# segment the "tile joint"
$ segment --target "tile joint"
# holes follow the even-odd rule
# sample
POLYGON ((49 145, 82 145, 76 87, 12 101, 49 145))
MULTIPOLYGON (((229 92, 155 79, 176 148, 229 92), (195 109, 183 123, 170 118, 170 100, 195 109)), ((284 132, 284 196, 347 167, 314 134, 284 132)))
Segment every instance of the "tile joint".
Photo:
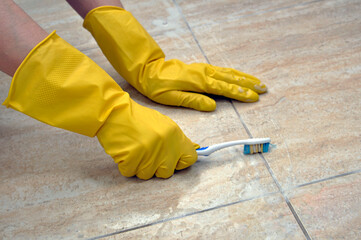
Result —
MULTIPOLYGON (((310 236, 303 224, 300 218, 294 208, 291 202, 290 202, 283 189, 276 177, 270 166, 265 158, 261 152, 259 155, 264 162, 267 169, 273 180, 283 197, 286 203, 294 217, 297 223, 301 229, 307 240, 312 238, 310 236)), ((254 138, 253 137, 245 122, 243 120, 241 116, 234 105, 233 101, 231 101, 231 104, 239 119, 250 138, 254 138)))
MULTIPOLYGON (((274 174, 265 158, 264 158, 262 154, 259 154, 265 163, 266 166, 269 172, 278 188, 285 200, 293 215, 302 231, 307 239, 311 239, 307 231, 301 221, 299 217, 293 207, 291 203, 285 194, 282 188, 274 174)), ((209 60, 194 33, 194 32, 184 15, 181 8, 178 4, 176 0, 172 0, 179 12, 187 26, 187 27, 192 35, 198 46, 201 52, 206 60, 208 64, 211 64, 209 60)), ((253 137, 247 126, 243 120, 239 113, 236 109, 232 100, 229 100, 233 108, 244 128, 249 136, 249 137, 253 138, 253 137)))
POLYGON ((305 187, 311 185, 328 181, 339 178, 355 174, 361 173, 361 169, 360 169, 340 174, 325 178, 319 179, 309 182, 292 187, 285 190, 286 192, 289 191, 299 188, 305 187))
POLYGON ((311 239, 310 235, 309 234, 301 220, 294 208, 292 204, 285 193, 285 192, 280 184, 270 166, 264 156, 260 153, 259 155, 264 162, 270 174, 278 188, 284 199, 294 217, 297 223, 301 229, 306 238, 307 239, 311 239))
POLYGON ((204 51, 195 35, 193 30, 188 22, 185 17, 180 6, 178 4, 176 0, 172 0, 178 11, 182 17, 182 18, 191 34, 197 45, 205 59, 208 64, 210 64, 210 62, 204 51))
POLYGON ((192 212, 177 216, 169 218, 164 219, 146 224, 133 227, 125 229, 111 233, 91 238, 89 239, 92 240, 99 239, 116 235, 136 230, 152 226, 163 223, 168 222, 187 217, 207 212, 227 207, 245 202, 246 202, 274 195, 279 193, 278 191, 276 192, 272 192, 263 194, 245 199, 242 199, 237 201, 224 204, 204 209, 194 212, 192 212))

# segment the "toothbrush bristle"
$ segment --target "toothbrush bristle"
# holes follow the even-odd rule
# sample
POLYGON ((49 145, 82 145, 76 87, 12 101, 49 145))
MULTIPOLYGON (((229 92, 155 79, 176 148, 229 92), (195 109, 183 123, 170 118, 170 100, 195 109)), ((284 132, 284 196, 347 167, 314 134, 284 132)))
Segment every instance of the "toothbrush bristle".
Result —
POLYGON ((269 143, 265 143, 263 144, 248 145, 244 145, 244 154, 253 154, 257 153, 268 152, 269 148, 269 143))

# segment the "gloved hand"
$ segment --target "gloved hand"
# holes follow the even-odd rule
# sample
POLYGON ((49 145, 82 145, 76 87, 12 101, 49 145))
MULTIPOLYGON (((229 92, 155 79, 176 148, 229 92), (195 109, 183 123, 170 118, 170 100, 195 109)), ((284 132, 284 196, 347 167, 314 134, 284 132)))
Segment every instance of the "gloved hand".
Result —
POLYGON ((212 111, 216 109, 216 104, 214 100, 206 96, 198 93, 206 93, 224 96, 245 102, 253 102, 258 100, 258 94, 266 92, 267 88, 261 81, 252 76, 233 69, 216 67, 208 64, 186 64, 178 60, 173 59, 165 62, 165 55, 154 40, 129 12, 119 7, 105 6, 91 10, 84 19, 84 27, 90 31, 105 55, 118 73, 140 92, 152 100, 162 104, 187 107, 202 111, 212 111))
POLYGON ((50 125, 68 130, 92 137, 96 135, 99 141, 107 153, 111 155, 118 166, 121 173, 128 177, 136 175, 142 179, 148 179, 155 175, 162 178, 167 178, 171 176, 175 169, 183 169, 193 164, 197 158, 195 148, 199 147, 188 139, 177 125, 169 118, 156 111, 143 107, 132 101, 127 93, 123 91, 115 81, 91 60, 63 40, 53 32, 30 52, 15 73, 8 96, 3 104, 50 125))

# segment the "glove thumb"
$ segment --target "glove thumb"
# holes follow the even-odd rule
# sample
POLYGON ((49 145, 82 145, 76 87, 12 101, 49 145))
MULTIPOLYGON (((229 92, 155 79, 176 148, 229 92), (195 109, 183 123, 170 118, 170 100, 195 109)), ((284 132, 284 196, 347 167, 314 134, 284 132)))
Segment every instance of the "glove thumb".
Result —
POLYGON ((176 170, 179 170, 184 169, 192 165, 197 161, 198 157, 197 153, 195 149, 200 147, 196 144, 194 143, 190 143, 183 155, 180 158, 176 166, 176 170))

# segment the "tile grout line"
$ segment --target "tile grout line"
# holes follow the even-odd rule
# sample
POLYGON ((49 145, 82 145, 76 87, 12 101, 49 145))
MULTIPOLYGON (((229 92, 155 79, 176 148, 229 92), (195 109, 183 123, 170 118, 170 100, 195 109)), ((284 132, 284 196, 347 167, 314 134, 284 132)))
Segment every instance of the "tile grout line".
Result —
MULTIPOLYGON (((243 18, 251 17, 269 13, 276 12, 289 9, 300 6, 306 6, 306 5, 324 1, 325 0, 312 0, 312 1, 296 4, 291 5, 268 10, 262 10, 254 13, 241 15, 237 17, 231 18, 233 19, 221 20, 216 22, 217 24, 221 24, 229 22, 230 20, 233 21, 239 20, 243 18)), ((193 28, 198 28, 200 25, 197 25, 193 28)), ((202 25, 203 26, 212 25, 210 24, 204 24, 206 25, 202 25)))
POLYGON ((304 187, 315 184, 324 182, 335 179, 351 175, 361 173, 361 169, 360 169, 340 174, 329 177, 316 180, 302 184, 286 189, 286 191, 288 191, 304 187))
MULTIPOLYGON (((307 239, 311 239, 307 231, 304 226, 299 217, 288 198, 285 194, 282 188, 274 174, 268 163, 262 154, 259 154, 263 160, 270 174, 278 188, 280 192, 284 198, 287 204, 298 224, 307 239)), ((210 64, 210 62, 199 42, 195 35, 194 31, 193 31, 185 17, 181 8, 178 4, 176 0, 172 0, 182 17, 187 26, 188 30, 189 30, 193 38, 196 42, 201 52, 205 58, 208 64, 210 64)), ((254 138, 253 137, 250 131, 245 123, 239 113, 236 109, 232 100, 229 100, 233 108, 242 124, 248 135, 252 138, 254 138)))
MULTIPOLYGON (((275 192, 272 192, 241 200, 234 202, 229 203, 197 211, 166 219, 130 228, 107 234, 90 238, 89 239, 93 240, 116 235, 119 234, 144 228, 171 221, 206 212, 215 210, 234 205, 241 203, 259 199, 277 194, 279 191, 275 192)), ((361 169, 353 171, 326 178, 295 186, 286 190, 288 191, 319 183, 338 178, 359 173, 361 173, 361 169)), ((292 213, 297 215, 294 209, 287 196, 286 197, 286 202, 292 213)), ((260 158, 264 158, 262 154, 260 158)), ((310 239, 312 238, 307 238, 310 239)))
POLYGON ((230 101, 231 105, 233 109, 238 117, 238 118, 243 126, 245 130, 250 138, 253 138, 253 136, 248 128, 246 124, 243 120, 236 108, 233 101, 231 99, 230 101))
POLYGON ((99 239, 124 233, 156 225, 163 223, 172 221, 191 216, 211 211, 239 204, 241 203, 259 199, 273 195, 279 193, 278 191, 276 192, 272 192, 244 199, 239 200, 237 201, 224 204, 204 209, 194 212, 192 212, 177 216, 153 222, 143 225, 133 227, 115 232, 98 236, 91 238, 88 239, 91 240, 99 239))
POLYGON ((259 155, 264 162, 266 166, 266 167, 274 181, 283 197, 285 201, 293 215, 296 221, 307 239, 311 239, 311 238, 298 215, 289 199, 285 193, 282 187, 278 181, 275 175, 267 161, 264 157, 262 153, 259 154, 259 155))
POLYGON ((205 59, 208 64, 210 64, 210 62, 204 51, 195 35, 193 31, 185 17, 180 6, 178 4, 176 0, 172 0, 177 9, 186 25, 197 45, 205 59))
MULTIPOLYGON (((270 166, 265 158, 262 153, 259 153, 259 155, 264 162, 265 165, 274 182, 282 195, 285 201, 293 215, 297 223, 301 229, 306 238, 307 239, 311 239, 311 238, 294 208, 291 202, 290 202, 283 189, 276 177, 270 166)), ((232 106, 238 117, 244 128, 249 136, 249 137, 253 138, 253 137, 245 122, 243 120, 241 116, 234 105, 233 101, 231 101, 232 106)))

